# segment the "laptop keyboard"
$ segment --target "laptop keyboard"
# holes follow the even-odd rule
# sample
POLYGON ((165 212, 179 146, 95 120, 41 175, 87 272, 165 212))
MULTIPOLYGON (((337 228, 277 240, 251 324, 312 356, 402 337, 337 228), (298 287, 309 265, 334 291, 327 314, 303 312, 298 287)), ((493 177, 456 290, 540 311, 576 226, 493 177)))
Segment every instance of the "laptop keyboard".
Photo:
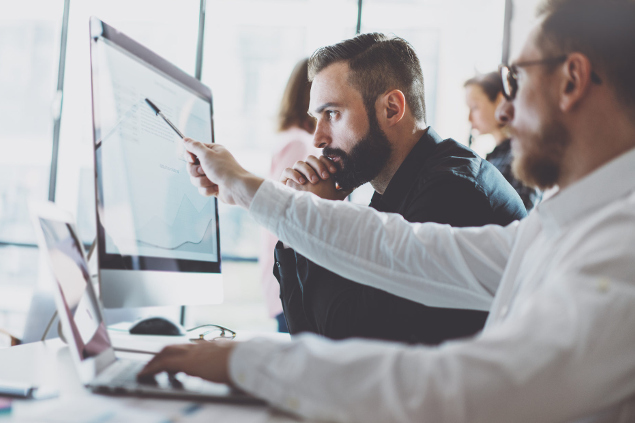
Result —
MULTIPOLYGON (((128 360, 118 360, 108 367, 95 379, 91 385, 102 386, 106 386, 127 387, 139 384, 136 377, 139 372, 144 367, 145 363, 140 361, 128 360)), ((148 381, 147 385, 156 385, 156 381, 153 379, 148 381)))
POLYGON ((137 381, 136 376, 144 366, 144 362, 129 360, 118 360, 102 371, 99 375, 89 386, 96 392, 102 393, 127 394, 144 394, 170 396, 181 398, 189 398, 193 396, 199 399, 222 398, 227 400, 252 403, 264 403, 249 396, 244 393, 235 391, 226 385, 211 382, 195 377, 188 376, 183 374, 173 375, 164 372, 143 381, 137 381))
POLYGON ((112 367, 117 367, 111 376, 110 383, 116 385, 125 385, 136 384, 138 383, 136 378, 137 374, 141 371, 145 364, 144 362, 128 360, 118 360, 112 367))

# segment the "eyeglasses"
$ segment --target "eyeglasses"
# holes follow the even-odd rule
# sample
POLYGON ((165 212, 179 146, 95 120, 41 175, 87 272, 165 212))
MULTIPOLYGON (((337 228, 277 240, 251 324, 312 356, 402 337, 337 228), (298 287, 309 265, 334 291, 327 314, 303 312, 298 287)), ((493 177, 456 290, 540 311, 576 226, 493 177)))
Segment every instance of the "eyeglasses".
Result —
MULTIPOLYGON (((568 55, 563 55, 561 56, 537 60, 521 62, 510 65, 500 65, 499 70, 503 85, 503 96, 509 101, 514 100, 518 90, 518 68, 537 65, 554 65, 566 61, 568 55)), ((602 82, 598 75, 593 70, 591 73, 591 81, 597 84, 601 84, 602 82)))
POLYGON ((227 340, 233 340, 236 336, 236 332, 223 326, 211 324, 206 324, 187 330, 190 332, 203 328, 211 328, 198 334, 198 338, 190 338, 190 341, 204 341, 227 340))

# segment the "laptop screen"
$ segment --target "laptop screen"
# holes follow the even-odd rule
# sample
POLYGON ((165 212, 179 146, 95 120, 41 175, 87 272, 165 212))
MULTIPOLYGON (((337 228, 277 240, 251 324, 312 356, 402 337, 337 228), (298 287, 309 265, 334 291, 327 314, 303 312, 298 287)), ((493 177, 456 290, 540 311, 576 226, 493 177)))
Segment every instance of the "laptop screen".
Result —
POLYGON ((70 322, 72 334, 65 333, 66 338, 73 337, 68 339, 69 345, 75 345, 82 360, 99 355, 111 346, 106 327, 95 293, 92 288, 90 274, 77 237, 68 223, 39 217, 39 222, 41 226, 48 255, 56 285, 60 292, 65 312, 70 322))

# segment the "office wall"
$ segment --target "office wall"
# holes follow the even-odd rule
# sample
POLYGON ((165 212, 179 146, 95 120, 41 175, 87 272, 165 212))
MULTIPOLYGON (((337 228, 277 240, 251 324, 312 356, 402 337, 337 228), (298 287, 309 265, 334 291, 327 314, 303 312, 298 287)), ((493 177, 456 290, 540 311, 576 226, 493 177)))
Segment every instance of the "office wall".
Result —
POLYGON ((510 60, 513 61, 520 52, 523 46, 527 36, 536 22, 535 13, 537 7, 541 2, 543 0, 513 0, 513 13, 511 23, 510 50, 510 60))

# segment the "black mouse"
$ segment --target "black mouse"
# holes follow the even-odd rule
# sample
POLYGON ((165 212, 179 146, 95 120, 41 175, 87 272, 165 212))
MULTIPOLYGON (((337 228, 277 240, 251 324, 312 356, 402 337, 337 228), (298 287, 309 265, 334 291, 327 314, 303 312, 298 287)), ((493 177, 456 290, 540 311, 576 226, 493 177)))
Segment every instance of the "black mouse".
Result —
POLYGON ((173 322, 166 318, 160 317, 151 317, 149 318, 143 319, 134 324, 129 330, 129 334, 155 335, 182 336, 186 334, 185 329, 180 325, 173 322))

